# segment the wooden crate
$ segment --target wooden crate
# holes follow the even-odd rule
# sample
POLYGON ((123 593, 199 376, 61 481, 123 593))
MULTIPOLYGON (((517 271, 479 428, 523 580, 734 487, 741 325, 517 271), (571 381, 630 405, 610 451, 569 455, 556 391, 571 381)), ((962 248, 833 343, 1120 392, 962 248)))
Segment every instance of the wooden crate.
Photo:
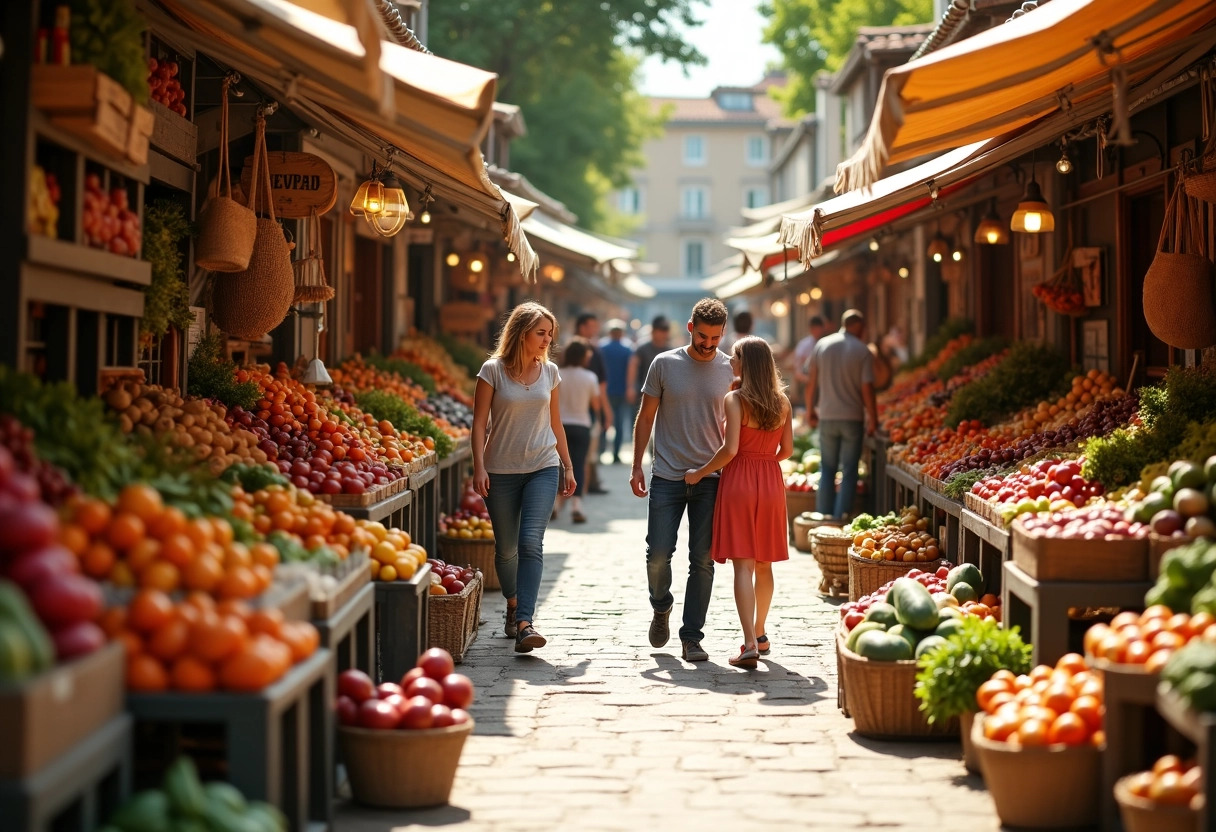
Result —
POLYGON ((45 113, 53 124, 111 155, 126 158, 130 144, 132 113, 136 108, 130 94, 116 81, 89 64, 71 66, 35 65, 32 69, 32 99, 34 106, 45 113))
POLYGON ((311 598, 311 618, 315 620, 332 618, 335 613, 352 599, 371 579, 367 558, 352 556, 358 561, 358 566, 351 566, 348 572, 339 582, 333 593, 322 599, 311 598))
POLYGON ((381 501, 401 490, 401 486, 397 485, 398 480, 387 484, 380 485, 368 490, 361 494, 314 494, 316 498, 328 503, 335 508, 356 507, 365 507, 381 501))
POLYGON ((120 644, 113 642, 95 652, 52 669, 20 683, 0 685, 0 763, 0 779, 22 778, 39 770, 95 732, 121 712, 124 693, 124 650, 120 644))
POLYGON ((126 149, 126 156, 133 164, 142 165, 147 163, 150 142, 156 123, 156 117, 150 108, 134 104, 129 124, 129 131, 126 149))
POLYGON ((1148 579, 1148 542, 1144 539, 1109 536, 1104 540, 1089 540, 1070 538, 1053 538, 1026 532, 1019 522, 1013 525, 1012 558, 1015 564, 1030 577, 1042 581, 1088 581, 1103 582, 1142 581, 1148 579))

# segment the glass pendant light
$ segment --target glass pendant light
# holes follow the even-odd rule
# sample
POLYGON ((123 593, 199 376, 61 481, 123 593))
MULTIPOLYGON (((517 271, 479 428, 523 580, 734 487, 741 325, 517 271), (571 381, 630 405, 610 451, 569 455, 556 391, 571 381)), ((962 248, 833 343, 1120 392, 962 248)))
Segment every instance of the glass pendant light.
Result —
POLYGON ((990 245, 1007 244, 1009 240, 1008 232, 996 211, 994 202, 987 213, 976 228, 973 240, 978 244, 990 245))
POLYGON ((383 177, 383 209, 377 214, 365 213, 364 217, 379 236, 390 237, 398 233, 404 226, 407 221, 413 218, 404 191, 396 177, 391 172, 383 177))
POLYGON ((375 163, 373 162, 371 174, 368 179, 360 185, 352 201, 349 209, 351 214, 356 217, 378 214, 384 209, 384 189, 379 177, 375 163))
POLYGON ((1016 232, 1037 233, 1054 231, 1054 216, 1044 198, 1035 177, 1033 155, 1032 156, 1032 173, 1022 198, 1011 220, 1010 229, 1016 232))
POLYGON ((940 263, 949 256, 951 249, 947 240, 939 233, 930 241, 927 251, 927 256, 935 262, 940 263))

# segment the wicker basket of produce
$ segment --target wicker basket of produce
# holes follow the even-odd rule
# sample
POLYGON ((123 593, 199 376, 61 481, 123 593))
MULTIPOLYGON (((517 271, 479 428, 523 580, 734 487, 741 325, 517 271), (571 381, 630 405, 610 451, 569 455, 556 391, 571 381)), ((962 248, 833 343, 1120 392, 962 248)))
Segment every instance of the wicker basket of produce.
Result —
POLYGON ((859 554, 855 547, 850 547, 847 558, 848 564, 848 588, 850 601, 855 601, 879 589, 893 579, 904 576, 914 568, 934 573, 941 565, 951 566, 950 562, 944 559, 929 561, 902 561, 874 560, 859 554))
POLYGON ((480 617, 480 606, 483 588, 482 578, 478 574, 457 594, 431 595, 428 601, 428 647, 440 647, 446 649, 457 663, 462 661, 466 651, 475 637, 480 617))
POLYGON ((849 549, 852 544, 852 538, 846 534, 838 527, 825 526, 812 530, 809 534, 812 553, 820 568, 821 576, 819 592, 834 597, 846 597, 849 592, 849 549))
POLYGON ((495 552, 495 541, 491 538, 469 539, 454 537, 445 534, 438 537, 438 550, 440 558, 448 563, 456 565, 467 565, 481 572, 485 590, 492 590, 500 588, 494 562, 495 552))
POLYGON ((917 666, 916 660, 891 661, 862 657, 845 646, 845 631, 837 629, 837 651, 841 681, 845 694, 846 711, 853 718, 857 734, 878 739, 957 739, 959 730, 958 719, 952 719, 944 723, 928 724, 914 694, 917 666))
POLYGON ((796 491, 787 489, 785 493, 787 518, 791 542, 796 542, 794 520, 804 512, 814 512, 816 507, 816 491, 796 491))
POLYGON ((354 799, 358 803, 381 808, 417 808, 441 805, 448 802, 464 744, 474 727, 472 719, 465 723, 438 728, 415 730, 379 730, 347 726, 339 726, 339 740, 354 799))
POLYGON ((1153 779, 1149 772, 1124 776, 1115 782, 1114 792, 1124 829, 1128 832, 1193 832, 1199 828, 1199 812, 1188 805, 1171 805, 1156 801, 1136 793, 1137 780, 1148 775, 1148 781, 1153 779))
POLYGON ((791 521, 793 530, 792 535, 792 543, 798 551, 808 553, 812 552, 812 544, 809 535, 815 527, 815 523, 811 519, 810 513, 805 512, 792 518, 791 521))

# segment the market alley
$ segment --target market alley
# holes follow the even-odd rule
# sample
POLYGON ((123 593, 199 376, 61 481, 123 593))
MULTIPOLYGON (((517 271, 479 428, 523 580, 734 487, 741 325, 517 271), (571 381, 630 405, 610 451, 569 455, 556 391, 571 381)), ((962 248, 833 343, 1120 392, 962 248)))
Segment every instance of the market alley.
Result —
MULTIPOLYGON (((791 549, 791 561, 775 567, 777 587, 770 624, 773 651, 752 673, 731 668, 725 659, 738 650, 739 636, 728 570, 718 569, 704 645, 711 660, 695 665, 681 661, 678 637, 659 650, 646 641, 650 615, 643 567, 646 503, 629 492, 627 465, 600 467, 609 494, 587 498, 589 522, 575 527, 566 516, 550 527, 546 540, 546 566, 537 623, 550 642, 543 650, 519 657, 501 631, 505 601, 493 591, 483 601, 481 630, 460 670, 476 683, 475 731, 465 747, 449 806, 430 810, 377 812, 346 802, 338 810, 337 832, 380 832, 415 825, 484 830, 715 829, 818 829, 978 830, 999 828, 992 802, 979 777, 965 774, 958 742, 916 744, 871 741, 852 734, 852 722, 837 709, 834 634, 838 605, 817 594, 818 568, 811 556, 791 549)), ((684 533, 674 563, 688 564, 684 533)), ((679 619, 683 579, 674 588, 679 619)))

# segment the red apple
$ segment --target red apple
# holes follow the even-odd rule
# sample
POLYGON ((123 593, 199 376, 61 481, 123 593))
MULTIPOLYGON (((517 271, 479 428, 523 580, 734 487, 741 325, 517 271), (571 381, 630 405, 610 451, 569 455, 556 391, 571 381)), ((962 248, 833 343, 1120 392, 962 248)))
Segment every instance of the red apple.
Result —
POLYGON ((434 704, 431 709, 432 723, 432 727, 436 728, 445 727, 455 724, 452 714, 452 709, 446 705, 440 704, 434 704))
POLYGON ((386 699, 392 695, 404 695, 404 690, 402 686, 396 683, 390 682, 384 682, 376 686, 376 697, 380 699, 386 699))
POLYGON ((425 671, 426 675, 435 680, 439 680, 454 671, 454 662, 450 653, 442 648, 430 648, 422 654, 418 660, 417 665, 425 671))
POLYGON ((359 706, 354 700, 347 696, 339 696, 336 703, 336 713, 340 724, 350 726, 358 725, 359 706))
POLYGON ((376 692, 375 685, 367 674, 360 670, 352 668, 342 672, 338 678, 338 693, 349 697, 357 704, 375 698, 376 692))
POLYGON ((443 703, 445 699, 444 690, 440 682, 427 676, 413 680, 405 690, 405 694, 408 699, 417 696, 423 696, 427 698, 433 703, 443 703))
POLYGON ((372 729, 387 729, 396 727, 400 717, 398 710, 393 704, 380 699, 368 699, 359 704, 358 721, 360 727, 372 729))
POLYGON ((457 673, 450 673, 441 682, 443 694, 443 701, 448 707, 466 709, 474 701, 474 688, 472 682, 467 676, 457 673))
POLYGON ((426 673, 424 669, 420 667, 415 667, 406 672, 401 679, 400 686, 404 689, 408 688, 409 684, 415 679, 425 677, 426 673))
POLYGON ((464 724, 470 721, 472 719, 466 710, 457 708, 451 710, 451 715, 453 720, 453 724, 464 724))
POLYGON ((433 715, 432 710, 435 703, 425 696, 416 696, 407 700, 405 705, 401 712, 397 727, 408 730, 426 729, 432 727, 433 721, 433 715))

